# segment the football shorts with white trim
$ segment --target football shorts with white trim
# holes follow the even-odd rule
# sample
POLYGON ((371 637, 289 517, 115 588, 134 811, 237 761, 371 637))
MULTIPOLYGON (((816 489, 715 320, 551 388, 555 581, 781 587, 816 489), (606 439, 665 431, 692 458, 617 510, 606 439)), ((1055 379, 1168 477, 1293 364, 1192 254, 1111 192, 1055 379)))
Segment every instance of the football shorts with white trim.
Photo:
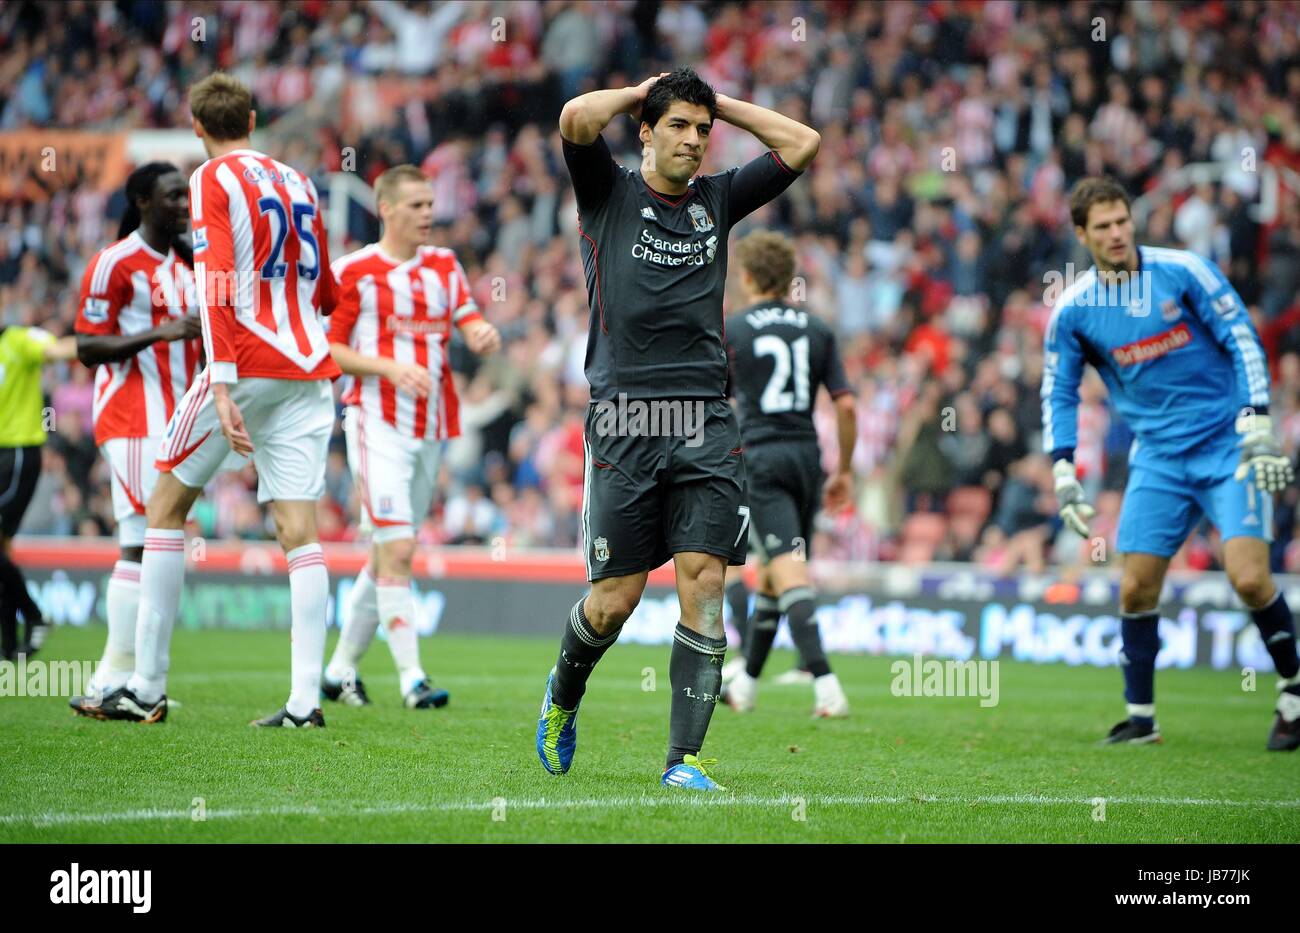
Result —
POLYGON ((416 528, 427 515, 434 498, 444 442, 437 439, 422 439, 404 435, 381 418, 367 417, 359 406, 349 406, 343 419, 349 467, 356 480, 361 506, 361 531, 378 543, 414 537, 416 528))
POLYGON ((676 405, 682 418, 664 417, 662 408, 644 424, 670 425, 668 437, 628 430, 629 419, 607 419, 595 403, 589 409, 584 431, 585 461, 582 525, 588 581, 654 570, 680 552, 700 552, 721 556, 731 565, 743 565, 747 555, 750 514, 746 493, 746 469, 737 421, 728 401, 720 400, 654 400, 653 405, 676 405), (693 417, 687 423, 682 406, 689 406, 693 417), (671 432, 674 422, 684 429, 675 436, 671 432))
POLYGON ((1194 450, 1171 454, 1136 441, 1130 455, 1129 476, 1121 509, 1117 537, 1117 549, 1122 553, 1145 553, 1172 558, 1204 516, 1211 521, 1224 541, 1237 537, 1253 537, 1271 543, 1273 536, 1273 495, 1258 491, 1252 475, 1240 480, 1234 478, 1240 455, 1240 440, 1231 421, 1219 433, 1194 450))
MULTIPOLYGON (((230 397, 239 409, 254 447, 252 458, 259 478, 258 502, 319 499, 323 495, 327 452, 335 412, 330 380, 298 380, 251 377, 229 385, 230 397)), ((202 488, 218 470, 231 466, 225 462, 232 451, 221 430, 207 371, 197 378, 174 413, 157 457, 158 471, 170 471, 184 486, 202 488)))
POLYGON ((157 478, 158 472, 155 464, 162 438, 156 437, 121 437, 108 439, 100 447, 100 451, 110 468, 114 518, 118 527, 119 545, 123 547, 143 547, 147 524, 145 510, 157 478))

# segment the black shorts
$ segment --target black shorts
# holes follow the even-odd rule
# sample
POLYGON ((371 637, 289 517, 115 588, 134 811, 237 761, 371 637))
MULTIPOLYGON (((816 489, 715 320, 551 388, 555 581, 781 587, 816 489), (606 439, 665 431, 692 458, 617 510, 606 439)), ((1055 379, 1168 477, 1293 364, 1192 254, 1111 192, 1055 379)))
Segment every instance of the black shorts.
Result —
POLYGON ((701 552, 721 556, 734 565, 745 563, 750 512, 746 504, 746 471, 736 418, 728 401, 659 400, 640 404, 681 405, 671 417, 653 413, 640 429, 631 417, 620 425, 611 414, 616 403, 593 403, 588 411, 584 433, 586 452, 582 522, 588 580, 628 575, 655 569, 679 552, 701 552))
POLYGON ((794 553, 801 559, 808 559, 813 532, 813 522, 820 505, 824 476, 821 466, 821 453, 815 441, 769 441, 750 445, 745 452, 749 483, 749 503, 751 511, 751 546, 763 564, 782 554, 794 553))
POLYGON ((0 447, 0 534, 6 537, 12 537, 16 534, 25 512, 33 496, 41 470, 41 446, 24 447, 0 447))

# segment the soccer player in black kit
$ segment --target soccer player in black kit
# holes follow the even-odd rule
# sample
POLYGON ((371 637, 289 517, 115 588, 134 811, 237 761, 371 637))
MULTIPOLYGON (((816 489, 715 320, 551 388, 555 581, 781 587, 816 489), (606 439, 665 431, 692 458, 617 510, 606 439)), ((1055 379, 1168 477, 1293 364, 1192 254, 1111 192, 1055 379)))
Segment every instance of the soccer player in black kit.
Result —
POLYGON ((821 142, 817 131, 772 111, 718 94, 687 67, 631 87, 591 92, 568 101, 559 117, 563 149, 576 194, 590 311, 586 366, 592 401, 585 427, 586 461, 582 523, 589 592, 575 604, 564 627, 558 660, 548 679, 535 739, 539 758, 549 773, 567 773, 575 751, 577 714, 589 675, 640 601, 649 571, 673 559, 680 610, 669 667, 672 690, 665 786, 720 791, 698 756, 720 691, 726 640, 721 616, 725 567, 745 561, 749 518, 742 444, 737 423, 726 397, 727 369, 722 312, 729 230, 744 217, 782 193, 812 161, 821 142), (751 132, 770 150, 741 167, 698 177, 715 119, 751 132), (600 134, 622 112, 637 118, 644 159, 636 172, 618 166, 600 134), (636 415, 651 410, 649 423, 636 415))
POLYGON ((738 279, 744 307, 726 320, 726 336, 731 363, 731 390, 736 400, 745 452, 751 515, 750 540, 760 562, 759 585, 743 645, 745 665, 726 684, 725 701, 739 712, 754 709, 759 677, 772 646, 780 617, 786 615, 794 645, 814 679, 814 716, 830 718, 848 715, 848 701, 826 658, 814 614, 815 598, 807 568, 815 516, 822 502, 829 512, 848 506, 852 493, 851 457, 856 441, 855 399, 844 372, 832 329, 812 312, 786 303, 795 268, 795 250, 787 237, 759 229, 737 243, 738 279), (814 402, 823 385, 835 403, 839 464, 823 488, 820 450, 813 419, 814 402))

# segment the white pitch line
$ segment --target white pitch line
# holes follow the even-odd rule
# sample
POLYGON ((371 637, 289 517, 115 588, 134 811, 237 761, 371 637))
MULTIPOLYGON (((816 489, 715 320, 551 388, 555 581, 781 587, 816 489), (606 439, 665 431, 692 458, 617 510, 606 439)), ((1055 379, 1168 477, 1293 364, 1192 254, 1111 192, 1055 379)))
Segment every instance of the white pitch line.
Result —
MULTIPOLYGON (((790 796, 716 795, 615 797, 578 799, 502 799, 507 813, 511 810, 631 809, 638 807, 719 807, 782 808, 794 805, 867 807, 924 804, 977 806, 1033 805, 1094 807, 1098 798, 1077 798, 1030 795, 1001 795, 962 797, 917 796, 877 796, 867 795, 794 797, 790 796)), ((327 809, 308 806, 293 806, 258 808, 208 809, 205 814, 206 821, 252 819, 276 816, 306 816, 348 818, 373 815, 489 811, 500 805, 497 801, 462 801, 426 804, 403 803, 327 809)), ((58 812, 0 815, 0 826, 23 825, 42 827, 73 825, 102 825, 137 822, 194 821, 191 809, 141 809, 106 813, 74 813, 58 812)), ((1272 800, 1250 801, 1223 799, 1134 796, 1104 798, 1110 805, 1219 807, 1234 808, 1300 808, 1300 800, 1272 800)))

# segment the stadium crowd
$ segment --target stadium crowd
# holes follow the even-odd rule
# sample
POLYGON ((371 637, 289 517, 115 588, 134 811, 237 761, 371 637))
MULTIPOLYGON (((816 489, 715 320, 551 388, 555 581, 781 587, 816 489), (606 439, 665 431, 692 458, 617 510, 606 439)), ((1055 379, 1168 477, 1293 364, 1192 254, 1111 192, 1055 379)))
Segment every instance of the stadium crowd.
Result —
MULTIPOLYGON (((436 243, 457 249, 480 305, 503 332, 504 351, 484 361, 456 352, 464 435, 450 445, 442 479, 443 501, 421 530, 424 543, 566 546, 577 543, 582 486, 586 300, 572 192, 561 155, 555 117, 566 98, 596 87, 629 85, 678 63, 690 63, 717 88, 807 121, 822 133, 822 149, 807 176, 740 226, 783 229, 796 239, 800 264, 794 297, 832 322, 859 402, 856 509, 822 517, 814 553, 843 560, 970 560, 998 570, 1078 562, 1085 543, 1058 528, 1050 465, 1039 452, 1042 339, 1051 277, 1090 265, 1069 224, 1065 193, 1080 176, 1108 171, 1138 196, 1139 242, 1192 249, 1222 266, 1249 306, 1274 370, 1274 413, 1290 456, 1300 448, 1300 3, 917 3, 449 2, 141 2, 0 5, 0 131, 57 127, 125 129, 186 127, 185 86, 214 68, 226 68, 253 86, 269 153, 311 172, 324 192, 331 173, 354 168, 368 182, 394 163, 418 163, 436 184, 436 243), (402 89, 401 106, 366 106, 386 82, 402 89)), ((74 185, 45 199, 0 199, 0 319, 67 332, 73 322, 77 286, 87 258, 112 239, 124 198, 74 185)), ((25 533, 99 535, 110 532, 109 474, 90 437, 92 374, 76 363, 48 375, 56 424, 25 533)), ((1130 435, 1113 415, 1095 374, 1084 385, 1078 461, 1100 511, 1093 530, 1113 543, 1130 435)), ((216 479, 194 516, 203 535, 268 538, 251 467, 216 479)), ((319 517, 324 540, 352 540, 357 507, 338 429, 319 517)), ((1300 571, 1295 487, 1278 502, 1274 568, 1300 571)), ((703 171, 719 171, 759 154, 749 135, 719 124, 703 171)), ((641 160, 633 121, 620 118, 605 133, 612 150, 631 167, 641 160)), ((1197 533, 1174 566, 1215 567, 1213 536, 1197 533)), ((354 209, 346 238, 355 247, 377 236, 372 217, 354 209)), ((830 410, 822 411, 827 464, 836 457, 830 410)))

